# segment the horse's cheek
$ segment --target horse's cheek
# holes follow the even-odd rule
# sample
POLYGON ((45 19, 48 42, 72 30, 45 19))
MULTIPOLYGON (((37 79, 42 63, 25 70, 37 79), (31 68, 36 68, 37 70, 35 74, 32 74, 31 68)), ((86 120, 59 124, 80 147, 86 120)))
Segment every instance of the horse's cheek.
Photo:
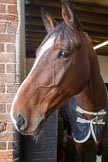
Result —
POLYGON ((66 76, 66 72, 67 72, 70 66, 70 61, 60 61, 56 62, 56 63, 54 67, 54 83, 57 87, 64 79, 64 76, 66 76))

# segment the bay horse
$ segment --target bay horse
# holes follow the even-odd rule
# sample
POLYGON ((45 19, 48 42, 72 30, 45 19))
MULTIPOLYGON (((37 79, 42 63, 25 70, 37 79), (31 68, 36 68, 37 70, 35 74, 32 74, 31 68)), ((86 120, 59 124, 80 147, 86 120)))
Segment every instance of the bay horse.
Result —
MULTIPOLYGON (((73 13, 67 0, 62 0, 62 16, 64 21, 62 23, 58 23, 42 8, 42 16, 44 24, 48 33, 36 52, 36 59, 32 68, 30 72, 19 88, 16 94, 12 104, 11 111, 11 118, 16 128, 21 134, 28 135, 32 135, 39 136, 43 129, 46 119, 56 110, 63 106, 68 101, 71 96, 74 96, 78 106, 83 113, 84 116, 89 122, 93 120, 100 111, 106 107, 107 103, 107 94, 105 86, 101 76, 97 57, 92 45, 91 41, 89 37, 86 33, 79 29, 75 21, 73 13)), ((102 152, 102 138, 96 140, 96 146, 97 162, 101 162, 102 152)), ((76 141, 76 148, 78 155, 77 162, 84 162, 82 144, 76 141)))

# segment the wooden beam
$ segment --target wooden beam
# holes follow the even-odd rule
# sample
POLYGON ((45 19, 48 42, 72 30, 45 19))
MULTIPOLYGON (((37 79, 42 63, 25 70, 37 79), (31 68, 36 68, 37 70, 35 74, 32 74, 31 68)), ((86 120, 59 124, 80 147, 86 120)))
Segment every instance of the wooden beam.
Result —
POLYGON ((103 42, 107 40, 107 38, 95 37, 92 36, 91 38, 93 42, 103 42))
MULTIPOLYGON (((94 24, 107 25, 108 25, 108 16, 107 14, 103 15, 105 14, 98 14, 82 11, 76 11, 76 15, 77 15, 80 21, 81 22, 85 22, 94 24)), ((39 19, 41 18, 40 9, 38 8, 34 8, 36 9, 32 9, 32 13, 28 14, 30 13, 26 14, 26 21, 30 21, 29 17, 31 16, 32 21, 34 19, 39 19)), ((48 10, 55 19, 62 20, 61 14, 61 10, 57 10, 55 13, 55 10, 50 9, 48 10)))
POLYGON ((82 23, 83 28, 84 30, 98 32, 103 33, 107 33, 108 35, 108 26, 100 25, 93 24, 91 23, 82 23))
MULTIPOLYGON (((107 10, 107 14, 92 13, 91 11, 95 11, 94 10, 90 8, 90 10, 89 11, 79 10, 81 11, 77 10, 75 11, 77 12, 75 12, 77 16, 78 16, 80 21, 85 22, 93 23, 95 24, 99 24, 108 25, 108 21, 107 20, 108 16, 108 12, 107 10)), ((29 6, 26 6, 26 10, 25 8, 26 13, 26 17, 31 15, 31 16, 36 18, 34 19, 38 18, 41 18, 41 7, 39 8, 38 6, 34 6, 32 7, 32 11, 30 14, 30 10, 29 6)), ((46 7, 46 8, 48 11, 54 18, 60 20, 58 19, 62 20, 61 11, 61 9, 57 8, 46 7), (55 10, 55 8, 56 9, 56 13, 55 10)))
POLYGON ((97 49, 97 51, 100 51, 103 52, 101 51, 106 52, 108 53, 108 45, 106 45, 102 47, 97 49))
POLYGON ((103 15, 105 14, 108 15, 108 7, 98 6, 91 5, 78 3, 75 3, 76 1, 72 3, 73 9, 78 12, 80 11, 84 11, 92 13, 100 14, 104 14, 103 15))
POLYGON ((79 3, 90 4, 99 5, 108 7, 108 0, 89 0, 91 1, 87 0, 70 0, 73 2, 79 3))
POLYGON ((29 25, 29 27, 33 25, 36 26, 43 26, 44 25, 43 22, 41 18, 37 18, 33 17, 32 16, 31 21, 28 19, 25 20, 25 24, 28 25, 29 25))
POLYGON ((40 42, 44 39, 41 37, 35 37, 27 36, 26 39, 26 43, 27 41, 30 42, 40 42))
MULTIPOLYGON (((80 3, 84 4, 95 5, 108 6, 108 1, 106 0, 89 0, 91 1, 87 0, 71 0, 72 3, 80 3)), ((38 4, 49 5, 56 6, 61 5, 61 2, 57 0, 52 1, 50 0, 45 0, 47 1, 43 0, 39 1, 38 0, 36 1, 32 1, 33 4, 38 4)), ((30 0, 26 0, 25 3, 25 4, 29 4, 32 2, 30 0)))
POLYGON ((26 3, 24 4, 28 5, 32 4, 33 5, 40 6, 44 6, 57 7, 61 7, 61 2, 57 0, 52 0, 54 1, 48 0, 44 1, 46 0, 37 1, 39 0, 34 1, 33 0, 31 4, 30 0, 26 0, 26 3))
MULTIPOLYGON (((92 23, 88 23, 86 22, 87 23, 83 22, 85 23, 82 23, 83 27, 83 30, 88 31, 92 31, 96 32, 94 31, 102 33, 107 33, 108 35, 108 26, 104 25, 100 25, 94 24, 91 22, 92 23)), ((43 21, 41 19, 37 18, 33 18, 32 17, 31 22, 30 26, 29 23, 30 23, 28 19, 27 18, 25 24, 29 26, 31 28, 33 27, 31 26, 36 26, 35 28, 36 30, 37 26, 44 26, 43 25, 43 21)))
MULTIPOLYGON (((46 35, 47 33, 44 27, 38 26, 37 27, 33 26, 32 27, 30 31, 27 25, 26 26, 26 30, 25 28, 26 32, 26 33, 31 34, 32 32, 33 35, 37 35, 38 34, 42 35, 42 37, 46 35)), ((90 37, 93 38, 94 37, 95 38, 99 38, 105 40, 107 40, 108 39, 108 35, 103 33, 95 32, 91 31, 87 31, 90 37)))
POLYGON ((98 54, 96 55, 108 56, 108 53, 107 52, 100 51, 96 52, 98 54))
POLYGON ((91 31, 86 31, 90 37, 94 37, 92 36, 99 37, 106 37, 107 40, 108 38, 108 34, 104 33, 102 33, 91 31))
POLYGON ((98 36, 89 36, 93 39, 98 39, 103 41, 107 40, 107 39, 106 35, 105 37, 100 36, 102 37, 98 36))
MULTIPOLYGON (((33 4, 32 9, 30 12, 30 7, 31 6, 27 5, 25 7, 25 15, 28 16, 32 15, 34 17, 39 17, 40 19, 41 15, 41 7, 43 6, 38 6, 34 5, 33 4)), ((57 8, 55 13, 55 8, 51 7, 49 7, 46 5, 45 9, 55 18, 61 19, 61 8, 57 8)))
POLYGON ((35 32, 27 31, 26 33, 26 37, 34 37, 38 39, 39 38, 44 38, 46 35, 46 33, 39 32, 35 32))
MULTIPOLYGON (((108 8, 103 6, 99 6, 98 4, 98 6, 91 3, 89 3, 89 5, 85 3, 80 3, 79 1, 79 3, 76 1, 72 1, 71 3, 71 7, 72 6, 74 10, 80 11, 84 11, 103 14, 108 14, 108 8)), ((32 5, 36 7, 35 8, 38 6, 39 8, 43 7, 47 8, 46 7, 49 9, 50 8, 55 9, 56 7, 57 11, 60 7, 61 9, 61 5, 60 1, 55 1, 57 0, 53 1, 48 1, 48 0, 46 1, 32 1, 32 5)), ((27 9, 30 5, 30 3, 27 3, 26 5, 27 9)))
POLYGON ((46 30, 44 26, 37 26, 31 25, 33 26, 25 24, 25 32, 29 32, 27 31, 32 32, 37 32, 46 33, 46 30))
POLYGON ((42 41, 43 40, 33 40, 35 41, 30 40, 26 40, 26 48, 28 49, 30 47, 34 49, 37 49, 40 45, 42 41))
POLYGON ((81 22, 85 22, 99 25, 108 25, 108 21, 106 20, 108 20, 108 16, 107 15, 97 14, 86 12, 79 11, 81 12, 76 12, 76 14, 78 17, 80 21, 81 22))
POLYGON ((41 44, 42 40, 37 40, 39 39, 35 40, 31 40, 27 39, 26 42, 26 44, 34 46, 36 45, 39 46, 41 44))

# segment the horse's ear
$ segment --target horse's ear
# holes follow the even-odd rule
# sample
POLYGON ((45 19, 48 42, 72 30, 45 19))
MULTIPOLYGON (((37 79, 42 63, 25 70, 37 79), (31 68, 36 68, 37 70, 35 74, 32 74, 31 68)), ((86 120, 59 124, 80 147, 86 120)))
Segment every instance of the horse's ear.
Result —
POLYGON ((53 28, 54 30, 54 28, 57 24, 56 20, 54 20, 48 12, 43 8, 41 8, 41 13, 44 24, 47 31, 48 32, 50 32, 53 28))
POLYGON ((70 1, 68 0, 61 0, 62 4, 62 15, 64 20, 66 24, 70 26, 72 28, 74 28, 74 16, 71 10, 70 5, 70 1))

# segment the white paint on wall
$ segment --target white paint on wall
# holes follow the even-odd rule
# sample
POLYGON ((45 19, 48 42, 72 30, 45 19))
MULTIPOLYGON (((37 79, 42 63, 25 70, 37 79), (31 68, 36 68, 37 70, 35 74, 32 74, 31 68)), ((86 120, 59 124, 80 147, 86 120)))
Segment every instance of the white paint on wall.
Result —
POLYGON ((23 81, 26 75, 26 57, 25 42, 25 11, 24 9, 25 5, 25 1, 23 0, 17 0, 17 4, 18 18, 19 21, 18 28, 16 35, 16 61, 19 65, 20 75, 20 83, 23 81))
POLYGON ((99 63, 100 67, 101 74, 103 79, 105 83, 108 83, 108 56, 98 56, 99 63))
POLYGON ((26 71, 27 75, 28 75, 34 63, 35 59, 36 58, 27 58, 26 61, 26 71))

